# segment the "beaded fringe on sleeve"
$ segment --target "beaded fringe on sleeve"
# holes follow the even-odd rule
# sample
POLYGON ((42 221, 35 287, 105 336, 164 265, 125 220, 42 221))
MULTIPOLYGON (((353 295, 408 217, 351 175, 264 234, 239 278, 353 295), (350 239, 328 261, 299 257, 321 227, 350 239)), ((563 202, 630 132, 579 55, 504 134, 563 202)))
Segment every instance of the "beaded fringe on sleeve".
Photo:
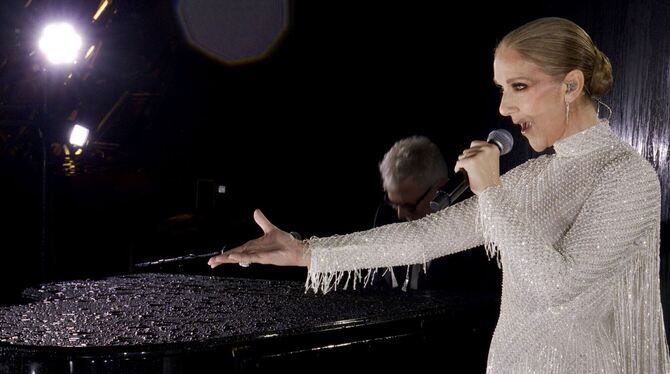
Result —
POLYGON ((325 293, 340 287, 346 288, 350 285, 355 288, 357 284, 366 285, 371 282, 378 268, 390 268, 394 266, 420 263, 424 263, 438 257, 477 246, 482 244, 481 234, 476 225, 476 219, 478 207, 477 198, 472 198, 419 220, 388 225, 365 231, 322 238, 313 237, 306 241, 311 255, 311 262, 305 288, 325 293))
POLYGON ((614 317, 614 340, 622 357, 621 368, 623 373, 670 373, 670 366, 666 343, 666 338, 660 297, 659 274, 659 233, 655 232, 648 236, 645 243, 640 244, 656 250, 654 252, 639 256, 629 270, 622 275, 617 283, 615 301, 618 305, 614 317))

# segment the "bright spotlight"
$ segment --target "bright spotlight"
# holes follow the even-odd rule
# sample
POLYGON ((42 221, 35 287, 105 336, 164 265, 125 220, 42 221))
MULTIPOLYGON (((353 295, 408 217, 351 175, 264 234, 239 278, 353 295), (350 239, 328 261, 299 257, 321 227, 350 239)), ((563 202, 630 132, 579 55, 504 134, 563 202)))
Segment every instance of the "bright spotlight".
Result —
POLYGON ((65 23, 60 23, 56 24, 51 24, 45 27, 39 40, 39 48, 46 56, 49 62, 53 64, 63 64, 74 63, 77 59, 82 42, 81 38, 77 33, 72 25, 65 23))
POLYGON ((85 127, 75 124, 71 132, 69 140, 71 144, 79 147, 83 147, 86 143, 89 134, 89 130, 85 127))

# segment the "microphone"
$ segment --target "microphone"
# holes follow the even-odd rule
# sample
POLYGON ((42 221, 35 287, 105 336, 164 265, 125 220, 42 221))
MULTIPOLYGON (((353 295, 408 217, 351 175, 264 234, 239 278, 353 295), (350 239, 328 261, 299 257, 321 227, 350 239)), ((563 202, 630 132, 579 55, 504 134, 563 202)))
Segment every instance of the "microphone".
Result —
MULTIPOLYGON (((460 170, 456 177, 452 178, 443 186, 438 190, 434 199, 430 203, 431 210, 434 212, 441 210, 453 204, 458 197, 469 187, 469 182, 466 174, 464 170, 460 170)), ((510 152, 514 143, 512 135, 506 130, 502 129, 498 129, 490 132, 486 142, 494 144, 500 149, 500 156, 504 155, 510 152)))

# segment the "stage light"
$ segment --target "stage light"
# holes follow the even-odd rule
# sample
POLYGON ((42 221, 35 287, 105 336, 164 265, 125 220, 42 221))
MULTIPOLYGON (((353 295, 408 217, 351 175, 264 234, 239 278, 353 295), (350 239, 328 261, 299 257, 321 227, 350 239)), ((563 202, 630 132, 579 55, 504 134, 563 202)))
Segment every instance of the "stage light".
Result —
POLYGON ((82 43, 82 39, 76 31, 73 26, 67 23, 57 23, 48 25, 44 28, 41 36, 39 40, 39 48, 45 55, 50 63, 55 64, 65 64, 76 63, 82 43))
POLYGON ((83 147, 86 143, 89 133, 89 129, 78 124, 75 124, 70 134, 69 143, 79 147, 83 147))
MULTIPOLYGON (((47 169, 48 159, 47 144, 52 144, 49 134, 50 130, 49 99, 49 89, 51 69, 45 67, 43 70, 44 80, 43 88, 44 92, 42 105, 41 118, 39 122, 38 132, 40 139, 42 155, 41 176, 41 222, 40 261, 40 277, 43 281, 49 278, 49 245, 48 234, 49 230, 48 209, 48 177, 47 169)), ((82 39, 71 24, 62 22, 47 25, 43 30, 38 42, 38 47, 50 63, 56 65, 74 64, 78 59, 82 43, 82 39)), ((82 128, 78 129, 76 125, 70 137, 72 144, 83 146, 88 136, 88 129, 82 128)), ((73 171, 69 167, 67 171, 73 171)))

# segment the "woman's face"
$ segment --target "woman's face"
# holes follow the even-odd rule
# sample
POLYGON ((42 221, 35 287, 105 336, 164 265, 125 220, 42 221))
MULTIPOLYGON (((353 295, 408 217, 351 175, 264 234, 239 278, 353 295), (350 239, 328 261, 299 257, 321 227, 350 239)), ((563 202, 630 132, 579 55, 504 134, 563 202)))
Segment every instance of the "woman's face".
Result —
POLYGON ((557 141, 568 135, 565 111, 565 86, 541 70, 539 66, 528 60, 513 49, 501 46, 496 53, 494 61, 494 82, 501 88, 502 94, 499 110, 503 116, 510 116, 513 122, 521 127, 521 132, 528 140, 532 148, 539 152, 551 146, 557 141))

